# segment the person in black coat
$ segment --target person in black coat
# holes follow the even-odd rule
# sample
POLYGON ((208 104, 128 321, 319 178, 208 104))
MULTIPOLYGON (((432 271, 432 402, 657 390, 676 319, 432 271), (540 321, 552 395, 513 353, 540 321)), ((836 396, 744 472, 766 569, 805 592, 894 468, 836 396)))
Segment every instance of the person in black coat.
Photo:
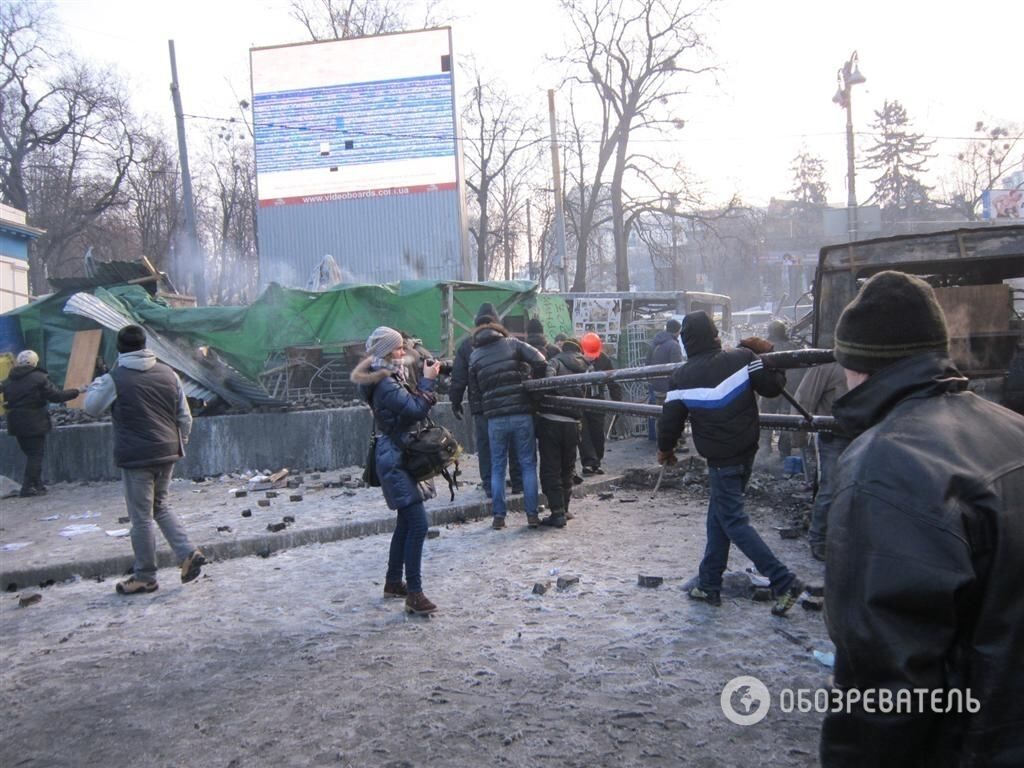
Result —
MULTIPOLYGON (((480 394, 469 389, 469 360, 474 347, 473 335, 469 335, 458 347, 453 365, 449 394, 452 412, 456 419, 462 420, 464 414, 463 399, 468 394, 470 410, 474 425, 474 438, 481 481, 487 499, 492 498, 491 481, 491 454, 488 433, 487 418, 484 414, 480 394)), ((513 494, 521 493, 523 488, 522 472, 516 452, 510 452, 509 457, 509 474, 513 494)), ((478 329, 490 323, 499 323, 498 314, 493 304, 485 302, 480 305, 475 320, 475 327, 478 329)))
MULTIPOLYGON (((580 438, 580 458, 584 475, 604 474, 601 464, 605 451, 605 413, 600 411, 585 411, 582 415, 580 438)), ((582 338, 580 344, 585 359, 588 365, 588 372, 614 370, 615 366, 603 349, 603 342, 596 333, 588 332, 582 338)), ((605 390, 613 401, 623 401, 623 392, 621 387, 616 381, 608 381, 607 384, 592 384, 584 388, 584 397, 595 399, 605 399, 605 390)))
POLYGON ((20 496, 27 497, 45 494, 47 490, 42 482, 42 469, 45 451, 45 439, 52 426, 47 404, 66 402, 75 398, 80 394, 78 389, 60 390, 50 381, 47 371, 39 366, 39 357, 33 350, 24 350, 17 357, 15 367, 11 369, 9 376, 0 386, 7 410, 7 423, 8 433, 17 439, 19 447, 26 457, 26 462, 20 496))

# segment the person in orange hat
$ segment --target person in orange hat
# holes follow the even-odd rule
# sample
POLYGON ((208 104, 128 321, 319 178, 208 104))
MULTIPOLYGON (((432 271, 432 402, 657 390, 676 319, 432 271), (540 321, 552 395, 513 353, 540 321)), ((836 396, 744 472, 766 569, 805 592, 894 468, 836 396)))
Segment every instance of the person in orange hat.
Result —
MULTIPOLYGON (((580 452, 584 475, 604 474, 601 465, 605 450, 605 416, 604 412, 584 411, 581 423, 580 452)), ((581 339, 581 348, 588 367, 587 371, 610 371, 616 368, 603 349, 603 343, 599 335, 589 331, 581 339)), ((585 397, 595 399, 607 399, 608 394, 615 401, 622 401, 622 387, 614 381, 606 384, 598 384, 590 385, 585 388, 585 397)))

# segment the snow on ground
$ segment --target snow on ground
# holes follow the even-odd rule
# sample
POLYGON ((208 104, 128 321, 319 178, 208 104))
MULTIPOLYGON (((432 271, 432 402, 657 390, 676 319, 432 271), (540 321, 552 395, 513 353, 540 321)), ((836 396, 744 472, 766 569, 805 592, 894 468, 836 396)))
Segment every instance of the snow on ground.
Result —
MULTIPOLYGON (((829 671, 812 658, 809 648, 831 649, 820 613, 796 607, 786 619, 770 616, 770 604, 732 597, 719 610, 687 599, 679 586, 694 573, 704 544, 704 500, 701 486, 663 489, 652 502, 649 489, 619 489, 611 499, 586 498, 575 505, 576 519, 564 530, 528 530, 518 513, 507 531, 492 531, 485 519, 443 529, 425 547, 425 592, 441 608, 432 618, 408 617, 399 601, 381 598, 389 535, 380 535, 213 563, 196 582, 181 586, 173 569, 159 572, 160 590, 150 596, 116 596, 112 580, 70 582, 42 590, 42 601, 21 609, 15 595, 0 595, 0 711, 5 712, 0 764, 7 766, 360 766, 815 766, 821 715, 780 711, 778 694, 784 687, 816 689, 827 685, 829 671), (718 700, 725 683, 737 675, 755 675, 774 695, 767 717, 757 725, 742 727, 726 720, 718 700), (660 589, 638 587, 640 574, 665 577, 660 589), (559 591, 558 576, 579 576, 579 583, 559 591), (532 593, 537 582, 551 586, 543 596, 532 593)), ((810 558, 805 539, 781 540, 773 528, 791 519, 751 502, 753 520, 775 552, 804 578, 820 584, 822 567, 810 558)), ((731 567, 741 572, 750 563, 734 551, 731 567)))

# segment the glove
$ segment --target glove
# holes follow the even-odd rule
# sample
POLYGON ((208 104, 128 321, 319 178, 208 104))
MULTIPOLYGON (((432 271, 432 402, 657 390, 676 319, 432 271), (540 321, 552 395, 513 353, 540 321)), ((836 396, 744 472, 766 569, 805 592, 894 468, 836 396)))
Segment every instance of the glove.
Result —
POLYGON ((676 465, 678 461, 673 448, 672 450, 662 452, 660 449, 657 453, 657 461, 659 465, 668 466, 676 465))
POLYGON ((453 415, 456 419, 461 421, 463 419, 464 413, 463 407, 461 403, 457 404, 452 402, 451 407, 451 411, 453 415))
POLYGON ((762 354, 769 353, 774 351, 774 346, 770 341, 757 337, 749 337, 743 339, 739 342, 738 346, 747 348, 757 354, 762 354))

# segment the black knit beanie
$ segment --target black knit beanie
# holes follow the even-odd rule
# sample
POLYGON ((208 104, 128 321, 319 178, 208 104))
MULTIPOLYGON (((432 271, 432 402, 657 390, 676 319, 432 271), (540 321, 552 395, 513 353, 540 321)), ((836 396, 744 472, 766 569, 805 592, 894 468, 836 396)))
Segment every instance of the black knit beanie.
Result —
POLYGON ((544 334, 544 327, 540 319, 536 318, 533 318, 528 321, 527 328, 528 334, 535 335, 533 334, 539 335, 544 334))
POLYGON ((843 311, 837 324, 834 337, 834 354, 837 362, 845 368, 855 371, 873 373, 901 359, 927 352, 948 352, 948 334, 944 314, 930 285, 918 277, 895 271, 885 271, 877 274, 864 283, 858 294, 843 311))
POLYGON ((146 335, 144 329, 137 325, 129 325, 122 328, 118 333, 116 343, 116 348, 119 353, 124 353, 136 351, 143 349, 146 344, 146 335))
POLYGON ((492 303, 485 303, 480 304, 475 320, 475 325, 479 326, 491 323, 499 323, 498 314, 492 303))

